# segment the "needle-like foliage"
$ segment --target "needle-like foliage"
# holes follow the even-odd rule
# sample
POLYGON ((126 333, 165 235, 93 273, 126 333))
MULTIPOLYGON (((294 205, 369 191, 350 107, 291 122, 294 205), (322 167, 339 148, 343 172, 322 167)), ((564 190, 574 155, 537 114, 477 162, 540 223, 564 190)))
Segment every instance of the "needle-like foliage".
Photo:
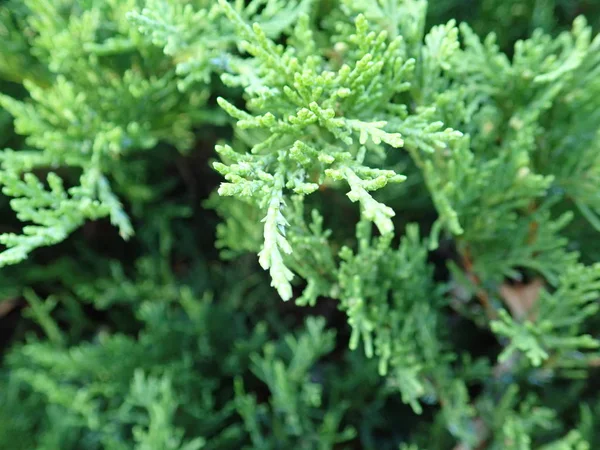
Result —
POLYGON ((185 450, 269 449, 336 450, 500 449, 587 450, 600 448, 600 398, 598 394, 600 270, 600 7, 589 0, 0 0, 0 205, 4 219, 0 231, 0 315, 2 355, 0 370, 0 449, 185 450))

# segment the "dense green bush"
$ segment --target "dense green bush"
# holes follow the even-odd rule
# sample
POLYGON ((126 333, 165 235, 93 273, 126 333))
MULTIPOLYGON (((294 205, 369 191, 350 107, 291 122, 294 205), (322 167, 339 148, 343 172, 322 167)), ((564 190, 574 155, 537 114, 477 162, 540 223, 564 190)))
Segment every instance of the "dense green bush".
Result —
POLYGON ((600 239, 600 2, 589 0, 411 0, 0 0, 0 178, 3 219, 0 237, 0 323, 2 327, 2 363, 0 367, 0 449, 78 450, 319 449, 514 449, 579 450, 600 448, 600 239))

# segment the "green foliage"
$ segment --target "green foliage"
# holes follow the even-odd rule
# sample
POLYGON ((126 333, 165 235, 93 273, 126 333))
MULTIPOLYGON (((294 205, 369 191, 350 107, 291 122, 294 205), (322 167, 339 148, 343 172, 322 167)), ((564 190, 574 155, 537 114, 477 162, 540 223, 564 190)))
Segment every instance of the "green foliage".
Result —
POLYGON ((146 450, 307 449, 511 449, 586 450, 600 447, 600 398, 598 394, 600 267, 600 156, 600 8, 593 1, 260 0, 0 0, 0 203, 5 219, 0 230, 0 320, 4 331, 0 377, 0 448, 146 450))
POLYGON ((549 358, 551 351, 556 359, 553 365, 564 365, 570 369, 574 369, 581 364, 585 368, 589 363, 584 356, 595 357, 591 355, 584 355, 577 351, 581 349, 597 348, 600 344, 594 337, 588 334, 579 335, 583 323, 598 312, 599 278, 599 265, 586 267, 582 265, 574 265, 566 269, 559 279, 559 284, 555 292, 542 291, 532 312, 535 316, 535 324, 528 320, 523 323, 516 323, 505 311, 501 311, 501 321, 491 322, 492 330, 499 335, 509 337, 511 342, 499 358, 506 359, 516 349, 524 353, 535 367, 549 358))

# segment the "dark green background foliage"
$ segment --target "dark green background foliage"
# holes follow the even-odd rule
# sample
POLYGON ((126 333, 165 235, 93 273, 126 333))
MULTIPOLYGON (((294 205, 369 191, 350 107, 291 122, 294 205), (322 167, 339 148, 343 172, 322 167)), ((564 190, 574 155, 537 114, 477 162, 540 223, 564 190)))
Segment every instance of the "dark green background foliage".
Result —
POLYGON ((377 449, 516 449, 579 450, 600 448, 600 239, 600 2, 593 0, 396 0, 5 0, 0 3, 0 169, 2 224, 0 231, 0 450, 377 449))

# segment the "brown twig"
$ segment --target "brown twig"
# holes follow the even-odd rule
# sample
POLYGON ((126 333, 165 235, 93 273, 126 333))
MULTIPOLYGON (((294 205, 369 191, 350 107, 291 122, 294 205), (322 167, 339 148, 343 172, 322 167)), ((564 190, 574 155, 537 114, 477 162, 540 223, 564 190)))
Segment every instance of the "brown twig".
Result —
POLYGON ((486 314, 489 320, 494 320, 498 317, 495 309, 492 305, 488 294, 482 286, 481 280, 473 269, 473 264, 469 249, 467 247, 462 255, 463 265, 467 276, 475 286, 476 290, 475 295, 483 307, 486 314))

